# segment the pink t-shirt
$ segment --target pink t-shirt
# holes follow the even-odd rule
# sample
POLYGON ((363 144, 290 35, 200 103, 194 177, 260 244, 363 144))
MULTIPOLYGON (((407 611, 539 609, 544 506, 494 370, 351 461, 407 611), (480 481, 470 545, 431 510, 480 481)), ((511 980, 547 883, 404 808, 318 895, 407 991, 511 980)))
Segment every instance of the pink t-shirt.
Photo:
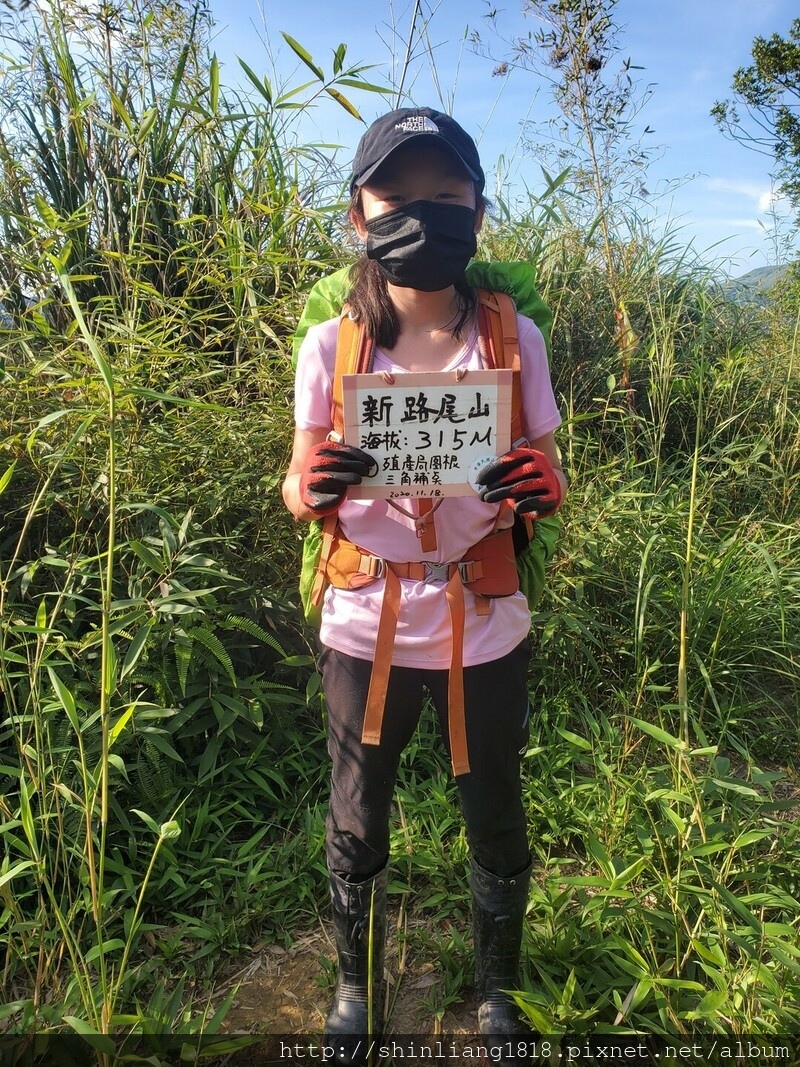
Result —
MULTIPOLYGON (((397 501, 404 512, 384 500, 345 500, 338 513, 344 536, 370 553, 395 562, 450 562, 460 560, 470 547, 493 531, 499 506, 483 502, 476 496, 444 498, 433 514, 438 550, 424 555, 415 528, 412 499, 397 501)), ((448 669, 450 662, 451 638, 450 618, 442 581, 401 580, 402 598, 392 660, 398 666, 448 669)), ((384 585, 382 578, 358 590, 341 590, 328 586, 323 606, 320 638, 325 645, 358 658, 373 659, 384 585)), ((295 423, 304 430, 331 429, 332 384, 339 319, 331 319, 310 329, 300 349, 295 386, 295 423)), ((480 616, 475 609, 474 597, 465 586, 466 619, 463 652, 464 666, 492 661, 506 655, 528 634, 531 616, 523 594, 492 599, 489 615, 480 616)), ((531 441, 559 427, 561 420, 551 385, 544 340, 537 326, 529 318, 518 315, 521 368, 523 432, 531 441)), ((443 370, 480 369, 482 365, 475 326, 463 347, 443 370)), ((372 370, 401 374, 406 370, 393 362, 391 353, 376 348, 372 370)))

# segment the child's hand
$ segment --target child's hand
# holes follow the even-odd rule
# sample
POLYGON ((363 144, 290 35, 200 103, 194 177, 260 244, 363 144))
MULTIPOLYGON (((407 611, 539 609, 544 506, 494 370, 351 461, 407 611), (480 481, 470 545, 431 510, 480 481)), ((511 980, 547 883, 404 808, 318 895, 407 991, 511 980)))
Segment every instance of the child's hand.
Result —
POLYGON ((317 516, 323 517, 336 511, 342 503, 348 487, 360 483, 363 477, 374 475, 377 471, 377 463, 368 453, 354 446, 327 441, 323 441, 308 450, 301 476, 299 490, 302 503, 317 516))
POLYGON ((517 514, 539 517, 550 514, 560 506, 563 498, 563 490, 557 474, 547 457, 540 451, 527 447, 518 447, 482 467, 475 480, 481 486, 480 497, 484 502, 495 503, 508 499, 512 503, 517 514))

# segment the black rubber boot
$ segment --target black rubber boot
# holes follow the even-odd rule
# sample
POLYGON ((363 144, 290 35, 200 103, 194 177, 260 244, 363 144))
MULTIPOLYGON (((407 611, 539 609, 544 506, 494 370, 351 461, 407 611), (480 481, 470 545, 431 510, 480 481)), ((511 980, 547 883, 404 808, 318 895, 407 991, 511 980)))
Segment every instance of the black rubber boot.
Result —
POLYGON ((384 946, 386 930, 386 895, 388 868, 384 868, 369 880, 356 883, 347 882, 333 872, 329 873, 334 935, 338 958, 338 976, 335 996, 326 1022, 324 1034, 325 1045, 334 1049, 333 1063, 357 1067, 366 1064, 371 1042, 380 1035, 382 1027, 384 946), (370 943, 372 947, 372 980, 370 984, 370 943))
POLYGON ((473 931, 475 962, 475 986, 478 1005, 478 1027, 481 1035, 532 1037, 531 1031, 521 1022, 519 1012, 511 998, 500 991, 518 988, 519 981, 519 964, 523 923, 527 903, 532 864, 518 874, 507 878, 499 878, 472 860, 470 874, 473 902, 473 931))

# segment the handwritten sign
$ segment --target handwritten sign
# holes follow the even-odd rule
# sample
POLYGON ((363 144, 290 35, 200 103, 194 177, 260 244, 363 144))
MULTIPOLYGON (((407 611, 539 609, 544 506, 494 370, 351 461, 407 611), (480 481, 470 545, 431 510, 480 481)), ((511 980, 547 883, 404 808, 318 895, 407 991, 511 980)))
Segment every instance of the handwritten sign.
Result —
POLYGON ((506 370, 470 370, 459 382, 454 372, 412 372, 397 374, 391 384, 380 373, 347 375, 342 378, 345 440, 369 452, 379 465, 377 474, 348 490, 350 496, 362 499, 461 496, 473 494, 474 475, 482 464, 509 449, 512 371, 506 370))

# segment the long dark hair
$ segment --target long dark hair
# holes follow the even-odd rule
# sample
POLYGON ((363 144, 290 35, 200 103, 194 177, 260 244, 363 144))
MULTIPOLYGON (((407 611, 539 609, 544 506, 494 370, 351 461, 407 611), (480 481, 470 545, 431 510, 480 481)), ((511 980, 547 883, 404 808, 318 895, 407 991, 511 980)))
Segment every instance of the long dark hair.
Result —
MULTIPOLYGON (((364 322, 368 333, 377 346, 385 350, 393 350, 399 338, 400 326, 394 306, 389 296, 386 280, 375 261, 363 255, 352 266, 350 272, 351 288, 346 299, 350 314, 356 319, 364 322)), ((454 283, 457 296, 457 312, 449 332, 459 342, 465 328, 470 322, 477 306, 477 294, 463 276, 454 283)), ((360 220, 364 219, 360 188, 352 196, 349 208, 350 215, 360 220)), ((476 187, 476 209, 482 209, 487 202, 476 187)))

